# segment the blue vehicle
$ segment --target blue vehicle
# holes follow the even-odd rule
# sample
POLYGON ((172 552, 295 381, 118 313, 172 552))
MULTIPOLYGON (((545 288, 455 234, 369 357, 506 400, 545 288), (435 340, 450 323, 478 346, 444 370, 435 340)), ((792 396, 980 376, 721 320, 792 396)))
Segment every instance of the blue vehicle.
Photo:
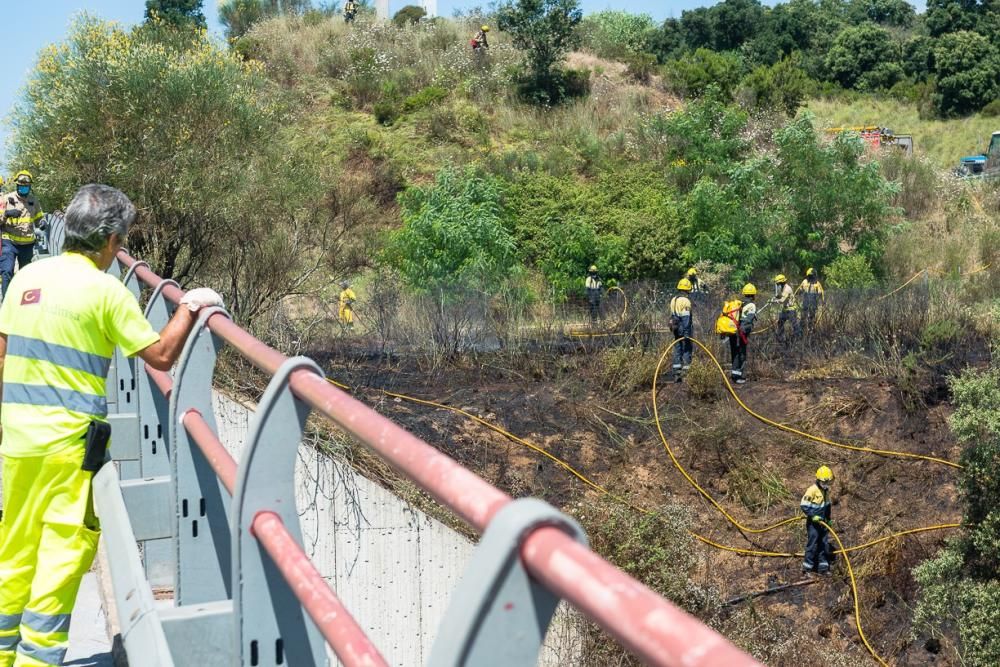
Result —
POLYGON ((1000 175, 1000 131, 992 133, 988 150, 983 154, 969 156, 961 158, 956 174, 960 177, 991 177, 1000 175))

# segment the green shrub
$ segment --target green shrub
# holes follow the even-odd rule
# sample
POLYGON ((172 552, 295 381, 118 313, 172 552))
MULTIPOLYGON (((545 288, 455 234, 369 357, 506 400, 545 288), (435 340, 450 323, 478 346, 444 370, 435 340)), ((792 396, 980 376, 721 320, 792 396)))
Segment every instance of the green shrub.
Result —
POLYGON ((438 173, 434 184, 424 187, 411 187, 398 197, 402 211, 403 227, 391 235, 385 258, 398 271, 406 284, 417 291, 446 294, 452 291, 473 288, 492 294, 510 277, 516 266, 517 250, 514 239, 508 231, 500 184, 492 178, 481 176, 470 170, 462 171, 447 168, 438 173))
POLYGON ((407 113, 412 113, 436 104, 448 97, 449 93, 447 89, 437 86, 430 86, 421 90, 417 93, 406 98, 403 103, 403 111, 407 113))
POLYGON ((606 10, 587 15, 582 21, 578 29, 583 47, 603 58, 625 58, 630 55, 636 55, 645 51, 649 38, 655 27, 653 20, 648 14, 634 14, 620 10, 606 10))
POLYGON ((624 61, 626 65, 626 72, 631 78, 640 83, 648 83, 657 66, 656 56, 649 53, 636 53, 625 56, 624 61))
POLYGON ((697 97, 708 91, 710 87, 715 87, 725 99, 729 99, 741 78, 743 66, 739 56, 731 53, 720 53, 704 48, 699 49, 676 60, 668 61, 663 68, 665 83, 668 88, 678 94, 687 97, 697 97))
POLYGON ((956 409, 949 420, 952 431, 962 446, 960 486, 964 511, 963 524, 965 531, 934 558, 924 562, 913 571, 920 588, 919 597, 914 616, 915 629, 937 636, 956 631, 959 639, 958 649, 962 664, 983 666, 1000 664, 1000 522, 1000 512, 995 501, 1000 489, 1000 477, 996 473, 1000 458, 1000 368, 995 366, 985 370, 967 370, 950 382, 956 409))
POLYGON ((387 100, 383 100, 373 104, 373 114, 377 122, 383 125, 391 125, 400 117, 400 110, 396 104, 387 100))
POLYGON ((828 265, 825 271, 826 281, 829 286, 838 289, 854 289, 870 287, 876 285, 876 279, 869 261, 864 255, 857 253, 850 253, 839 256, 828 265))
POLYGON ((758 108, 779 110, 793 116, 805 98, 815 87, 814 83, 799 65, 800 59, 787 58, 771 66, 764 66, 756 68, 741 81, 736 97, 745 105, 758 108))
POLYGON ((984 106, 980 111, 980 115, 984 117, 996 117, 1000 116, 1000 99, 996 99, 984 106))

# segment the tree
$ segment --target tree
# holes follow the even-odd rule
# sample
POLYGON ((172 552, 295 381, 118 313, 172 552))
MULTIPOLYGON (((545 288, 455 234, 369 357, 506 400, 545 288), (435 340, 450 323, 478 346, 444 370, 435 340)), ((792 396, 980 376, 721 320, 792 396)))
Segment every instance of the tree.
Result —
POLYGON ((205 16, 202 11, 203 0, 146 0, 145 18, 147 21, 156 18, 179 27, 191 25, 201 28, 207 27, 205 16))
POLYGON ((402 27, 409 24, 416 24, 427 15, 426 10, 422 7, 414 5, 406 5, 397 12, 392 19, 393 24, 398 27, 402 27))
POLYGON ((937 79, 935 105, 939 113, 946 116, 967 114, 981 108, 989 102, 1000 97, 1000 57, 985 36, 968 30, 945 34, 938 39, 934 52, 937 79))
POLYGON ((838 34, 825 60, 828 75, 846 88, 879 88, 892 85, 895 81, 888 81, 891 77, 886 76, 885 66, 894 64, 899 68, 900 48, 888 30, 868 21, 858 26, 846 28, 838 34))
POLYGON ((814 83, 799 66, 801 60, 796 52, 793 57, 785 59, 769 67, 762 66, 755 69, 740 82, 736 97, 738 101, 753 107, 779 110, 793 116, 812 87, 814 83))
POLYGON ((713 23, 714 48, 719 51, 733 50, 739 48, 746 42, 753 38, 761 23, 764 12, 759 0, 725 0, 711 8, 713 23))
POLYGON ((219 6, 219 19, 224 28, 229 39, 236 39, 246 34, 254 24, 270 16, 270 9, 260 0, 224 0, 219 6))
POLYGON ((905 0, 851 0, 849 10, 853 22, 858 23, 869 21, 884 25, 899 27, 910 27, 916 18, 916 9, 905 0))
POLYGON ((522 90, 530 99, 547 105, 559 101, 566 95, 566 80, 558 66, 565 55, 580 42, 576 28, 582 19, 582 13, 577 0, 518 0, 500 6, 497 11, 497 22, 499 27, 510 34, 515 45, 526 51, 530 70, 527 80, 522 79, 522 90))
POLYGON ((951 32, 975 30, 978 22, 979 10, 976 0, 928 0, 925 16, 925 23, 931 36, 937 37, 951 32))

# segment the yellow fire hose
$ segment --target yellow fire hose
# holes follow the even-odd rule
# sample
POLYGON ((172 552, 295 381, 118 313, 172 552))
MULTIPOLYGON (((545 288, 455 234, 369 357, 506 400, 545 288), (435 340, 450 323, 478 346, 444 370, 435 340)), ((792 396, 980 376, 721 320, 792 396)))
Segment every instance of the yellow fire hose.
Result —
MULTIPOLYGON (((592 489, 636 511, 654 516, 654 511, 641 507, 613 493, 547 450, 465 410, 434 401, 383 390, 384 395, 401 400, 454 412, 480 424, 552 461, 592 489)), ((762 528, 752 528, 741 523, 724 509, 685 469, 672 450, 663 431, 657 403, 658 380, 662 366, 673 347, 683 339, 678 339, 669 344, 661 355, 654 373, 652 392, 654 418, 660 438, 671 461, 686 480, 736 528, 746 533, 759 534, 802 521, 804 517, 796 516, 762 528)), ((762 416, 747 406, 736 393, 719 361, 706 346, 696 339, 690 339, 706 352, 721 375, 728 390, 743 410, 763 423, 820 443, 851 450, 921 460, 961 468, 958 464, 939 458, 904 452, 876 449, 839 443, 786 426, 762 416)), ((860 638, 868 651, 880 665, 888 665, 874 649, 865 635, 861 623, 858 587, 848 553, 863 550, 890 540, 912 534, 959 527, 959 522, 914 528, 891 534, 853 547, 845 547, 837 534, 825 523, 838 546, 835 552, 844 556, 853 595, 856 622, 860 638)), ((763 551, 726 545, 689 530, 694 539, 718 549, 747 556, 764 557, 802 557, 802 553, 763 551)), ((350 386, 331 380, 327 380, 342 389, 350 390, 350 386)))

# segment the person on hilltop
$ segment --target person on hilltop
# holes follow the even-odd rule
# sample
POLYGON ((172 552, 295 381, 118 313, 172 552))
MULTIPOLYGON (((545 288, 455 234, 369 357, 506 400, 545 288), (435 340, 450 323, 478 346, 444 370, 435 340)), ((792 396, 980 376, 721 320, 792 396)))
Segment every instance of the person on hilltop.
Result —
POLYGON ((816 472, 816 482, 807 489, 800 502, 800 507, 806 516, 807 540, 802 568, 805 573, 815 571, 821 574, 829 574, 832 551, 829 540, 829 531, 827 527, 831 520, 831 511, 830 488, 834 478, 832 470, 824 464, 816 472))
POLYGON ((799 286, 799 291, 803 293, 802 312, 802 327, 804 331, 809 332, 814 330, 816 320, 820 306, 825 297, 825 293, 821 283, 819 281, 815 269, 810 267, 806 270, 804 279, 799 286))
POLYGON ((22 269, 33 261, 36 239, 36 224, 43 218, 44 214, 36 198, 32 193, 33 176, 27 171, 19 171, 14 178, 15 189, 11 192, 3 195, 2 245, 0 245, 0 279, 2 279, 2 296, 6 296, 8 287, 15 270, 15 265, 22 269))
POLYGON ((357 3, 353 0, 347 0, 344 5, 343 14, 345 23, 351 23, 355 20, 358 8, 357 3))
POLYGON ((481 27, 474 37, 469 41, 474 53, 485 53, 489 46, 487 38, 487 34, 490 30, 489 25, 482 25, 481 27))
POLYGON ((692 290, 692 283, 686 278, 682 278, 677 285, 677 294, 670 300, 670 327, 675 339, 672 366, 676 382, 680 382, 685 374, 690 368, 692 360, 693 344, 691 339, 693 333, 692 305, 689 296, 692 290))
POLYGON ((588 270, 588 273, 585 279, 585 288, 591 325, 595 325, 600 317, 600 312, 603 284, 596 265, 591 265, 588 270))

